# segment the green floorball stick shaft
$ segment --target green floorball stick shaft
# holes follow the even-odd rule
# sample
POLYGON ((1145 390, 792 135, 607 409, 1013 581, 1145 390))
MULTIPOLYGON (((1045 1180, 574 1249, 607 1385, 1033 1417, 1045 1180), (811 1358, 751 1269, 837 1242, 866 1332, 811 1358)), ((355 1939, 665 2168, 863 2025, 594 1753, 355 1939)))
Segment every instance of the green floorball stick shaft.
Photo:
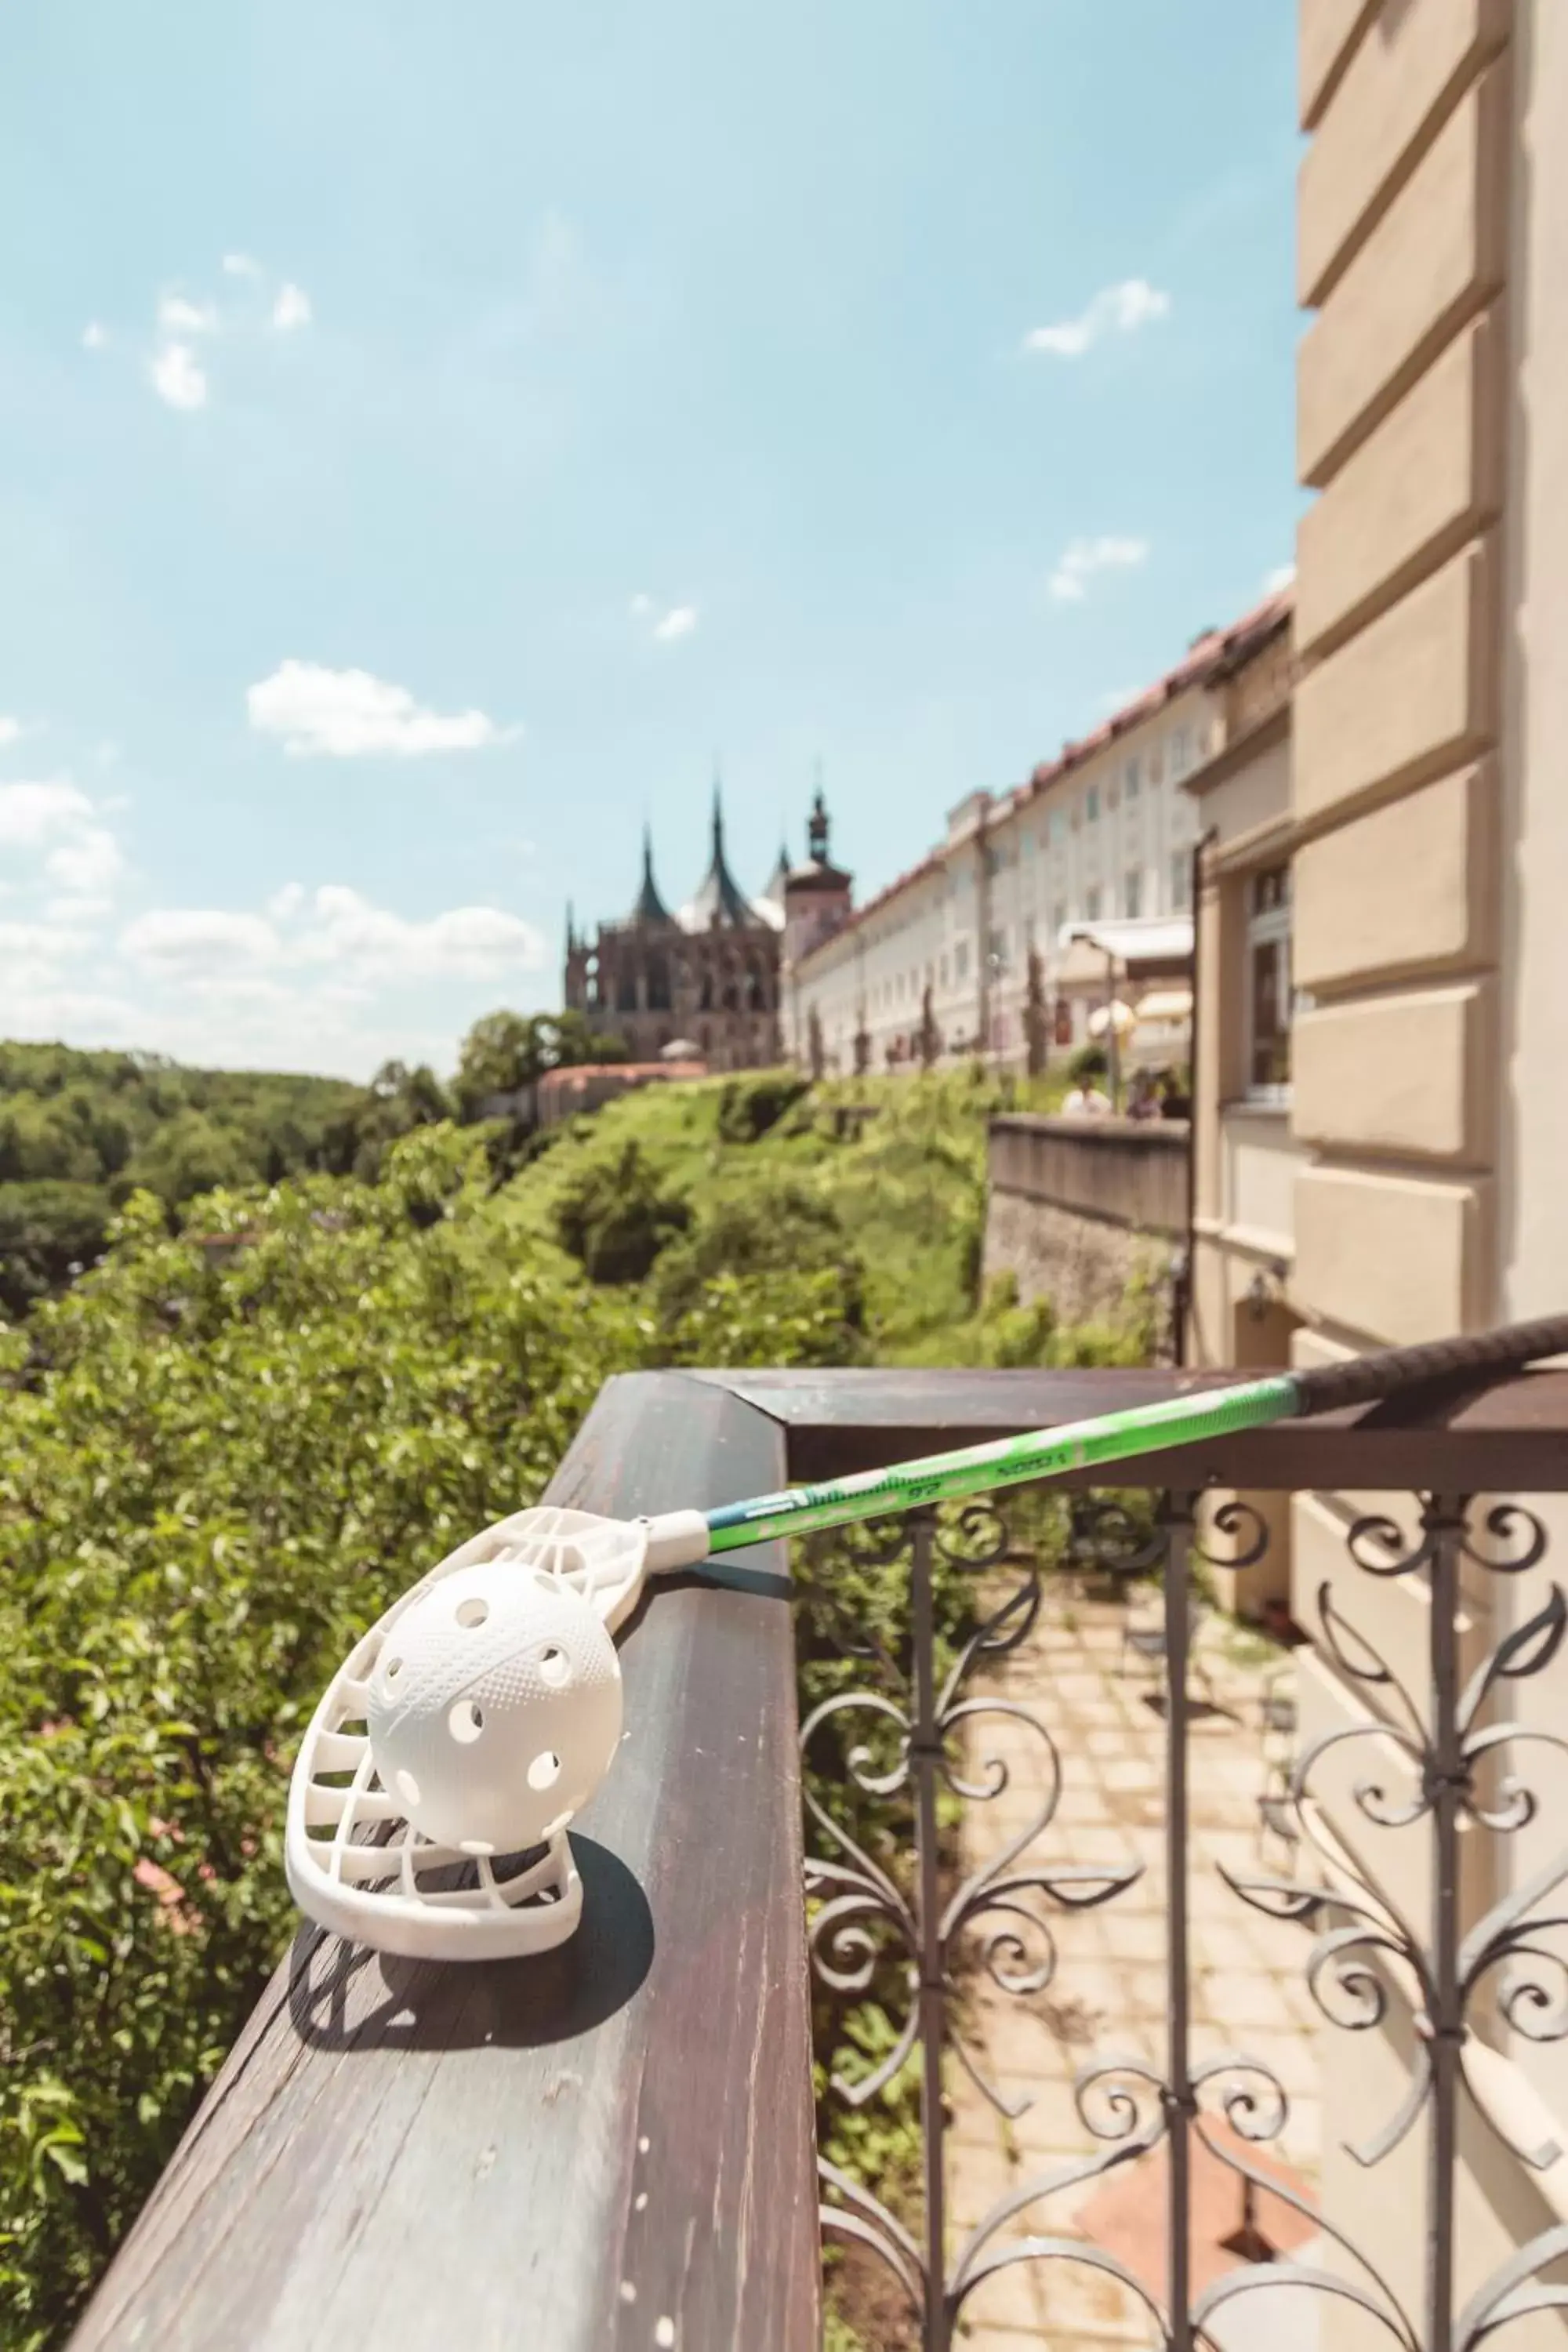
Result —
POLYGON ((1171 1399, 721 1507, 705 1514, 674 1514, 653 1528, 674 1538, 677 1518, 696 1537, 699 1518, 705 1524, 708 1553, 721 1553, 766 1541, 985 1493, 998 1488, 1194 1444, 1241 1430, 1386 1399, 1426 1384, 1512 1370, 1568 1351, 1568 1314, 1447 1341, 1372 1352, 1342 1362, 1204 1390, 1171 1399))

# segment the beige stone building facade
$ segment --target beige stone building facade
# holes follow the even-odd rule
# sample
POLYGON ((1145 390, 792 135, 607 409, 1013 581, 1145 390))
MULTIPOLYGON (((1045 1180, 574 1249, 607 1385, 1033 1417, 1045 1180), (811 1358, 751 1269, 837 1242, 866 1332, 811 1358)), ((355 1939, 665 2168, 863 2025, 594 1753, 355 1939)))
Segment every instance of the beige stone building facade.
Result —
MULTIPOLYGON (((1313 316, 1299 352, 1298 466, 1315 499, 1299 530, 1291 699, 1278 755, 1239 735, 1195 781, 1211 842, 1200 927, 1198 1224, 1191 1342, 1196 1360, 1258 1361, 1288 1346, 1299 1361, 1562 1309, 1568 1295, 1568 10, 1560 0, 1299 0, 1304 156, 1299 202, 1300 300, 1313 316), (1270 1103, 1247 1041, 1252 953, 1285 942, 1272 987, 1291 1008, 1270 1103)), ((1418 2301, 1422 2132, 1369 2172, 1342 2151, 1394 2106, 1418 2060, 1412 2009, 1392 1979, 1381 2029, 1324 2035, 1325 2215, 1385 2248, 1391 2284, 1418 2301)), ((1382 1585, 1348 1568, 1343 1540, 1351 1514, 1390 1499, 1310 1495, 1294 1502, 1289 1549, 1297 1617, 1314 1625, 1323 1586, 1421 1689, 1428 1639, 1424 1591, 1408 1579, 1382 1585)), ((1531 2169, 1475 2116, 1462 2137, 1460 2267, 1472 2278, 1568 2212, 1568 2156, 1531 2169)), ((1524 2142, 1568 2144, 1568 2053, 1478 2017, 1465 2063, 1476 2095, 1524 2142)), ((1540 1812, 1516 1837, 1476 1841, 1461 1893, 1471 1923, 1563 1843, 1568 1770, 1548 1749, 1531 1766, 1540 1812)), ((1422 1841, 1374 1831, 1351 1800, 1348 1761, 1331 1825, 1412 1918, 1430 1909, 1422 1841)), ((1301 1671, 1303 1742, 1357 1720, 1368 1703, 1320 1653, 1301 1671)), ((1542 1595, 1480 1575, 1468 1591, 1462 1647, 1473 1659, 1542 1595)), ((1521 1713, 1560 1730, 1568 1698, 1563 1661, 1521 1691, 1521 1713)), ((1351 2352, 1386 2339, 1346 2309, 1324 2339, 1351 2352)), ((1563 2345, 1563 2323, 1546 2316, 1507 2332, 1510 2345, 1563 2345)), ((1546 1508, 1562 1578, 1568 1516, 1546 1508)))

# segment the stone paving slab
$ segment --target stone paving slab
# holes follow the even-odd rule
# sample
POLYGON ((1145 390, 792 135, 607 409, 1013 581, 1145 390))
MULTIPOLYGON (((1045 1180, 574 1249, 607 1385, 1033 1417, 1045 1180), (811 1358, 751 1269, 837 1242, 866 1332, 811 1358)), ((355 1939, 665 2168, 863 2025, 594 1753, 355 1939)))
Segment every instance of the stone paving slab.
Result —
MULTIPOLYGON (((1027 1705, 1047 1723, 1057 1747, 1062 1784, 1052 1819, 1012 1871, 1044 1863, 1142 1865, 1141 1877, 1097 1909, 1071 1913, 1047 1904, 1058 1962, 1046 1990, 1015 1998, 977 1974, 964 2000, 964 2030, 982 2073, 1011 2097, 1030 2102, 1014 2119, 1000 2116, 956 2063, 950 2069, 949 2200, 953 2250, 1000 2198, 1098 2152, 1073 2087, 1079 2070, 1102 2056, 1127 2055, 1163 2072, 1167 2037, 1163 1805, 1166 1731, 1156 1677, 1134 1656, 1123 1674, 1123 1610, 1113 1601, 1052 1594, 1029 1640, 968 1690, 1027 1705)), ((1216 1865, 1250 1874, 1289 1874, 1287 1853, 1260 1838, 1258 1804, 1266 1770, 1259 1702, 1264 1660, 1216 1618, 1205 1620, 1197 1636, 1215 1703, 1189 1717, 1191 2042, 1194 2061, 1242 2047, 1271 2069, 1289 2098, 1285 2127, 1268 2142, 1267 2169, 1310 2201, 1318 2168, 1321 2123, 1314 2009, 1301 1976, 1309 1941, 1300 1926, 1263 1918, 1226 1887, 1216 1865)), ((1132 2294, 1091 2263, 1094 2229, 1124 2259, 1142 2242, 1134 2274, 1160 2276, 1164 2236, 1163 2156, 1155 2153, 1033 2204, 997 2236, 999 2248, 1027 2231, 1083 2242, 1086 2260, 1016 2263, 986 2281, 966 2305, 958 2337, 967 2352, 1099 2352, 1154 2343, 1156 2326, 1132 2294)), ((964 1871, 974 1871, 1037 1817, 1048 1779, 1048 1756, 1037 1734, 1013 1718, 975 1717, 969 1725, 966 1777, 984 1782, 991 1758, 1006 1765, 1008 1783, 994 1799, 968 1807, 963 1833, 964 1871)), ((1195 2262, 1205 2278, 1237 2263, 1218 2242, 1243 2222, 1240 2181, 1209 2158, 1194 2208, 1195 2262)), ((1279 2352, 1313 2339, 1285 2326, 1284 2294, 1244 2297, 1224 2329, 1227 2352, 1257 2343, 1279 2352)), ((1281 2252, 1297 2249, 1313 2226, 1268 2197, 1258 2208, 1281 2252)), ((1094 2115, 1104 2127, 1114 2122, 1103 2091, 1094 2115)))

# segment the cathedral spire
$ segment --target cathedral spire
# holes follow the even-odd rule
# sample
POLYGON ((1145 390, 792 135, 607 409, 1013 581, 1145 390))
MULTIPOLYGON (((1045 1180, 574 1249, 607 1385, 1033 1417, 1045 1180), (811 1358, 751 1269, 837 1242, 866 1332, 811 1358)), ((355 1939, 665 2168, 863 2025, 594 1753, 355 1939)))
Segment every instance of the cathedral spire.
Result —
POLYGON ((819 757, 816 764, 816 786, 808 824, 808 844, 810 858, 816 863, 826 865, 828 861, 829 823, 823 785, 822 761, 819 757))
POLYGON ((681 911, 679 921, 689 930, 707 931, 716 923, 728 927, 747 928, 764 919, 758 917, 729 870, 725 850, 721 773, 716 758, 712 797, 710 856, 708 870, 692 900, 681 911))
POLYGON ((670 923, 673 919, 659 893, 654 873, 651 825, 644 820, 642 870, 639 890, 628 920, 634 925, 670 923))

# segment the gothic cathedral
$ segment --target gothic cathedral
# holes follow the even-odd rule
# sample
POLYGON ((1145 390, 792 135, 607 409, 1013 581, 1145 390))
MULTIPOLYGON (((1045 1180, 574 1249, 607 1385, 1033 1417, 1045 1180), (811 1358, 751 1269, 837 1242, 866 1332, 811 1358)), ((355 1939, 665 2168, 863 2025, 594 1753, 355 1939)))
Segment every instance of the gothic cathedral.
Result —
POLYGON ((809 826, 810 855, 804 867, 792 868, 784 846, 762 892, 748 898, 727 865, 721 803, 715 789, 709 866, 693 898, 672 914, 655 880, 651 838, 645 831, 641 887, 626 917, 600 925, 594 939, 578 934, 568 909, 563 1003, 623 1038, 631 1059, 650 1062, 681 1046, 719 1072, 769 1066, 781 1059, 781 958, 788 903, 803 885, 809 889, 826 866, 827 818, 819 790, 809 826))

